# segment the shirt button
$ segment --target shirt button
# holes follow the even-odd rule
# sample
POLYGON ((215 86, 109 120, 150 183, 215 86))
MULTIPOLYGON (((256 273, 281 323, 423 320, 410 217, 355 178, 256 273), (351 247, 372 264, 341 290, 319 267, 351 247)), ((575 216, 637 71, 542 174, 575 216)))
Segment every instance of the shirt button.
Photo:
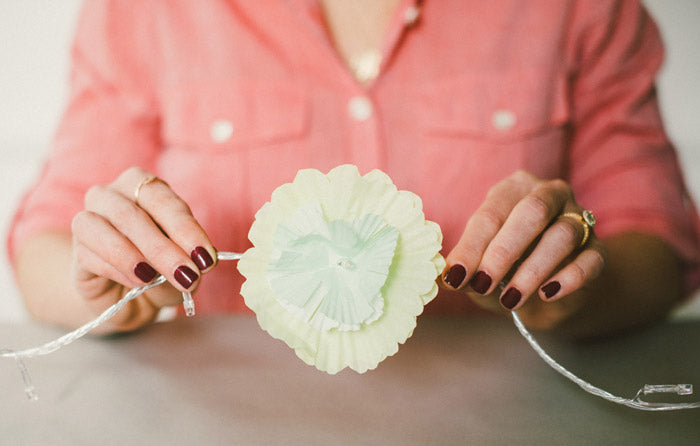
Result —
POLYGON ((496 129, 504 131, 511 129, 516 123, 517 119, 515 113, 509 110, 504 109, 500 110, 497 110, 493 113, 492 118, 492 124, 496 129))
POLYGON ((230 121, 223 119, 213 121, 210 127, 210 136, 213 141, 219 143, 225 142, 230 139, 233 134, 234 129, 233 125, 230 121))
POLYGON ((368 51, 355 58, 352 64, 355 76, 359 81, 364 83, 374 79, 378 76, 380 70, 381 60, 381 54, 377 51, 368 51))
POLYGON ((409 26, 414 25, 417 21, 419 17, 420 11, 418 7, 414 5, 410 5, 412 6, 408 6, 404 12, 404 23, 409 26))
POLYGON ((348 103, 348 109, 350 116, 354 119, 358 121, 364 121, 368 119, 372 116, 373 111, 373 107, 371 101, 367 97, 361 96, 354 96, 348 103))

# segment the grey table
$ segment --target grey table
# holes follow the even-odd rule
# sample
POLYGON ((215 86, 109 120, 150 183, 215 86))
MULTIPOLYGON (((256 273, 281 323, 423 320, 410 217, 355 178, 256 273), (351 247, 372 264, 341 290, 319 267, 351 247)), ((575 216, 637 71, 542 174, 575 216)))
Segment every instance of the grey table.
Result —
MULTIPOLYGON (((254 318, 245 316, 198 317, 157 324, 135 334, 110 338, 85 338, 53 354, 26 361, 41 400, 33 404, 26 399, 14 361, 5 359, 0 362, 0 444, 120 444, 187 444, 195 446, 214 444, 598 444, 700 444, 700 409, 652 414, 616 405, 585 393, 545 365, 522 339, 509 320, 490 318, 442 319, 422 317, 412 338, 374 371, 361 375, 348 370, 332 377, 304 364, 280 341, 274 340, 259 328, 254 318)), ((617 394, 632 396, 643 383, 695 383, 700 389, 700 320, 665 325, 610 341, 573 345, 540 334, 540 340, 556 358, 580 376, 617 394)), ((17 348, 33 346, 63 334, 56 329, 35 325, 0 325, 0 347, 17 348)))

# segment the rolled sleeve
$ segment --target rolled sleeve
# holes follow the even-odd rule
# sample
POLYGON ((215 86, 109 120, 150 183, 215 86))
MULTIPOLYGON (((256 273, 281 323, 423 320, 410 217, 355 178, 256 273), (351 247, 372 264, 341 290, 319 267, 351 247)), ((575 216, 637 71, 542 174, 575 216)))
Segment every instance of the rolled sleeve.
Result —
POLYGON ((573 91, 574 119, 570 165, 570 179, 580 204, 593 209, 600 221, 595 231, 602 238, 628 231, 654 234, 665 240, 684 262, 687 294, 700 286, 700 220, 686 189, 676 154, 664 131, 658 108, 654 79, 663 59, 663 48, 657 27, 642 6, 636 1, 609 2, 582 32, 581 43, 575 46, 578 59, 573 91))
POLYGON ((159 122, 153 86, 153 53, 149 46, 153 44, 153 37, 144 34, 152 26, 144 26, 147 15, 141 6, 135 8, 127 2, 92 1, 84 3, 72 48, 72 59, 69 102, 57 129, 51 150, 38 180, 25 194, 11 224, 8 236, 8 253, 11 259, 25 240, 40 232, 69 232, 73 216, 82 209, 84 194, 91 185, 110 183, 128 166, 137 165, 153 170, 159 146, 159 122))

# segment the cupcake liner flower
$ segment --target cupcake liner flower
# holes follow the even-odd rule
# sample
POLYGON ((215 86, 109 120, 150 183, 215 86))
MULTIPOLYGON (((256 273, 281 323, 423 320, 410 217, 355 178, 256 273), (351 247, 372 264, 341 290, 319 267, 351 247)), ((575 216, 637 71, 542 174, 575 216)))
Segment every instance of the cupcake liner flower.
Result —
POLYGON ((247 278, 241 289, 246 305, 255 312, 260 326, 274 337, 283 340, 308 364, 333 374, 347 367, 361 373, 376 367, 380 361, 397 352, 398 346, 411 336, 423 307, 437 295, 436 278, 446 264, 440 253, 442 236, 438 225, 425 219, 420 198, 409 191, 398 191, 387 175, 376 169, 362 177, 355 166, 343 165, 332 170, 326 175, 314 169, 300 170, 293 182, 281 186, 274 191, 270 200, 257 213, 248 235, 253 245, 239 260, 238 269, 247 278))

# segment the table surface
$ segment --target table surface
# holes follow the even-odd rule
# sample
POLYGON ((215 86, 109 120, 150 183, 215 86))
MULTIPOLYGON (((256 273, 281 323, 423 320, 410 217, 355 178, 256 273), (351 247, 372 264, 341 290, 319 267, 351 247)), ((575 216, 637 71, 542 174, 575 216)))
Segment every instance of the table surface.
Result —
MULTIPOLYGON (((254 318, 246 316, 218 316, 183 319, 154 325, 135 334, 106 338, 84 338, 50 355, 26 360, 40 399, 32 404, 24 395, 19 373, 12 359, 0 360, 0 431, 3 444, 415 444, 698 444, 700 437, 700 409, 669 412, 644 412, 614 404, 586 393, 548 367, 526 343, 509 320, 492 317, 446 319, 421 317, 413 337, 375 370, 362 375, 346 370, 332 377, 302 363, 289 348, 260 329, 254 318)), ((643 384, 689 383, 700 385, 700 321, 686 321, 667 324, 611 340, 575 345, 543 335, 537 335, 544 347, 563 364, 583 378, 618 395, 632 397, 643 384)), ((31 324, 0 326, 0 347, 20 349, 37 345, 64 333, 55 328, 31 324)))

